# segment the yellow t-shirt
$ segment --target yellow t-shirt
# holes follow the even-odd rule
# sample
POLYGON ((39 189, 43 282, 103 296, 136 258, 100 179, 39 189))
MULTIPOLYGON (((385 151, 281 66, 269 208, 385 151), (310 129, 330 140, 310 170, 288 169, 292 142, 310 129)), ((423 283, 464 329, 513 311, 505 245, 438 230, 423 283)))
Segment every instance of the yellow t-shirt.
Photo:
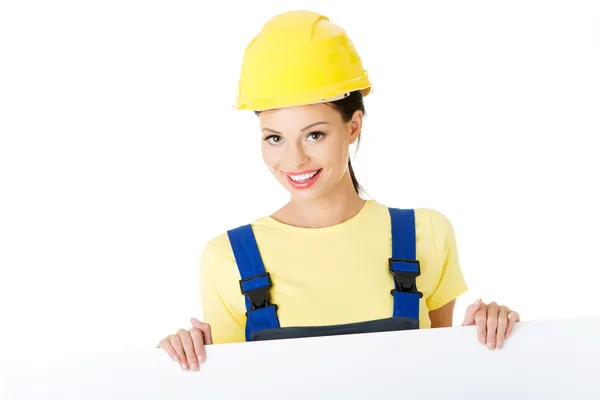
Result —
MULTIPOLYGON (((391 253, 391 228, 389 211, 387 207, 373 200, 367 200, 360 212, 350 219, 334 226, 322 228, 300 228, 281 223, 270 217, 260 217, 251 224, 266 271, 270 273, 273 285, 270 291, 271 302, 278 305, 277 313, 281 327, 343 324, 393 317, 393 297, 389 292, 395 285, 387 263, 391 253)), ((421 274, 417 279, 417 289, 423 293, 420 303, 420 328, 431 328, 428 312, 439 308, 466 292, 467 288, 459 263, 454 232, 449 220, 442 213, 429 209, 415 209, 416 254, 421 266, 421 274)), ((201 296, 204 321, 211 325, 214 344, 245 341, 245 297, 241 294, 239 284, 240 276, 226 232, 206 243, 202 252, 201 273, 201 296)))

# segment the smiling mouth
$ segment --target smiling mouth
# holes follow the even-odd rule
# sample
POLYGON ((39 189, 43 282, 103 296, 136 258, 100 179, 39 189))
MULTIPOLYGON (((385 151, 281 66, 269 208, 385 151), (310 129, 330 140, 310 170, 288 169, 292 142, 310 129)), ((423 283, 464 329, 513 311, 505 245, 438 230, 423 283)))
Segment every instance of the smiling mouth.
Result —
POLYGON ((292 174, 284 173, 288 181, 294 188, 301 189, 306 188, 310 186, 315 183, 319 176, 322 169, 320 169, 309 173, 297 174, 292 174))

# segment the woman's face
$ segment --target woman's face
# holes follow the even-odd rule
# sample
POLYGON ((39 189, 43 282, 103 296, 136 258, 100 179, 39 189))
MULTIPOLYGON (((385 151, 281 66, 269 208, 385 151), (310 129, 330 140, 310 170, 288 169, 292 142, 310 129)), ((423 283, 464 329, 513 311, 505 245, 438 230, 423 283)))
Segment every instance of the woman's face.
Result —
POLYGON ((294 199, 309 200, 325 198, 340 187, 340 183, 348 171, 349 145, 355 142, 359 135, 362 125, 362 114, 359 110, 348 123, 344 123, 341 114, 332 106, 325 104, 291 107, 261 112, 259 117, 262 134, 262 154, 265 164, 294 199))

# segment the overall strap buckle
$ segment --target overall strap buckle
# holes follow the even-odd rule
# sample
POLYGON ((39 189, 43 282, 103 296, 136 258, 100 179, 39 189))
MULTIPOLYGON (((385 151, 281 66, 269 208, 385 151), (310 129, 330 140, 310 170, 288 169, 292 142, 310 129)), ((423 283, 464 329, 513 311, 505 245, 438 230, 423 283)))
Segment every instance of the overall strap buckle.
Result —
POLYGON ((269 272, 264 273, 247 278, 239 280, 241 293, 248 298, 251 304, 251 310, 255 310, 271 306, 269 295, 269 290, 272 286, 272 283, 269 272))
POLYGON ((396 258, 389 258, 389 267, 390 271, 393 276, 395 284, 395 288, 390 291, 393 296, 395 292, 402 293, 410 293, 417 294, 420 299, 423 295, 423 293, 417 290, 416 278, 421 275, 420 266, 420 262, 417 260, 412 260, 396 258))

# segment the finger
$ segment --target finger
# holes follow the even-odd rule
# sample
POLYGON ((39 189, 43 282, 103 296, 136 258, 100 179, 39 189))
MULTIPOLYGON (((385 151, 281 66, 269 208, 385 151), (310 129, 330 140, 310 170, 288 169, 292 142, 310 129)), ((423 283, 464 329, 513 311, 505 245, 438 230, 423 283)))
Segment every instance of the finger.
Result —
POLYGON ((496 348, 496 342, 498 321, 499 309, 498 305, 493 302, 488 306, 487 315, 487 345, 488 349, 492 350, 496 348))
POLYGON ((206 323, 200 321, 194 318, 192 318, 192 325, 196 328, 197 328, 202 332, 203 336, 204 344, 209 344, 207 345, 213 344, 211 329, 210 325, 206 323))
POLYGON ((190 330, 190 334, 197 359, 198 359, 199 363, 203 363, 206 358, 205 352, 204 345, 203 333, 197 328, 193 328, 190 330))
POLYGON ((164 350, 169 356, 171 358, 176 362, 179 362, 179 358, 175 350, 168 339, 166 338, 161 340, 157 346, 157 348, 160 348, 164 350))
POLYGON ((170 343, 175 350, 179 358, 179 362, 182 369, 187 370, 188 368, 187 364, 187 360, 180 337, 176 335, 170 335, 169 338, 170 343))
POLYGON ((480 342, 485 345, 486 343, 487 329, 486 324, 487 316, 487 312, 486 307, 483 307, 475 314, 474 319, 477 329, 477 334, 480 342))
POLYGON ((506 333, 506 338, 508 338, 512 332, 514 327, 518 321, 519 323, 520 321, 520 317, 518 313, 514 311, 512 311, 508 313, 508 323, 506 333))
POLYGON ((509 309, 506 307, 501 307, 499 313, 498 318, 497 335, 496 339, 497 343, 497 348, 500 349, 503 347, 504 340, 506 339, 506 331, 508 323, 508 317, 509 309))
POLYGON ((476 313, 480 310, 483 303, 481 299, 477 299, 474 303, 469 306, 466 311, 464 320, 462 325, 464 326, 473 325, 475 324, 474 317, 476 313))
POLYGON ((198 363, 193 344, 190 334, 187 330, 181 329, 178 331, 178 335, 181 339, 182 344, 186 355, 187 362, 189 366, 190 370, 197 371, 198 369, 198 363))

